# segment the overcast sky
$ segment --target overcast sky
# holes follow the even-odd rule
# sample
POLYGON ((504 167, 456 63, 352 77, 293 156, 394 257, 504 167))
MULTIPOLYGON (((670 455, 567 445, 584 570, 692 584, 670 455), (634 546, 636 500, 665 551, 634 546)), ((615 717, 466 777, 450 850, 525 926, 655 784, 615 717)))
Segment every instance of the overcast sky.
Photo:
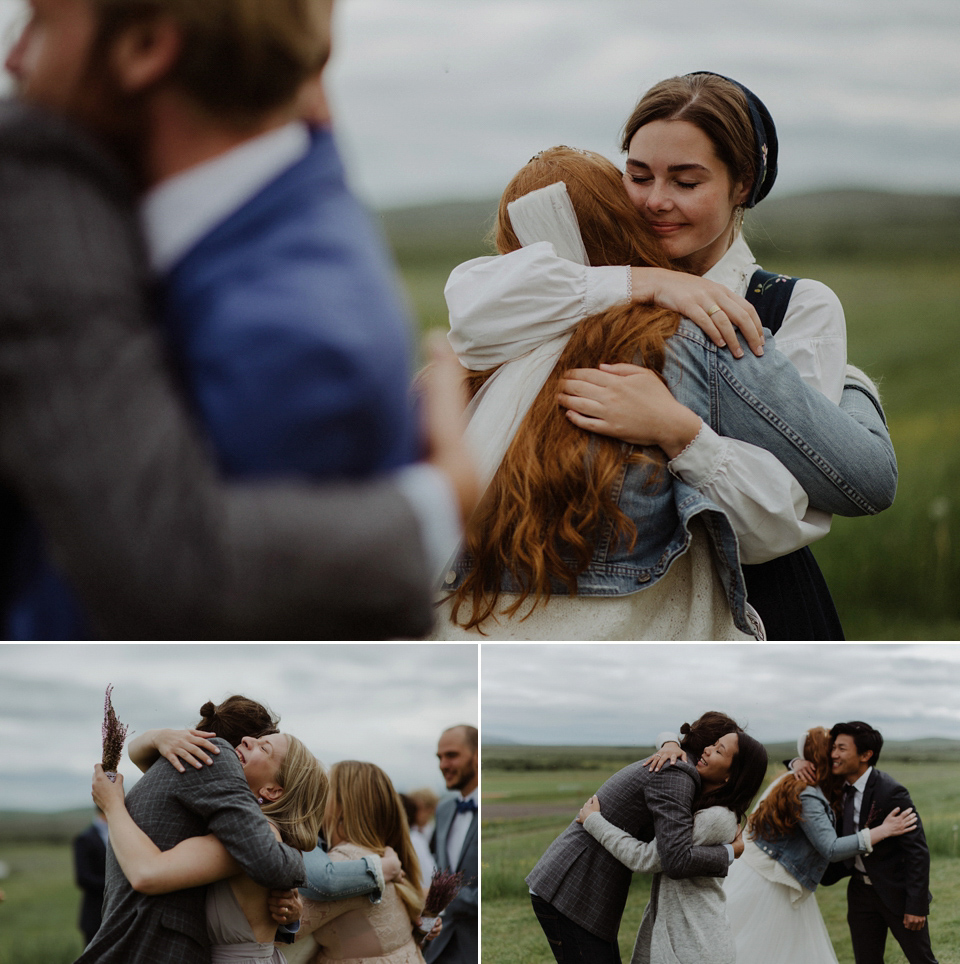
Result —
MULTIPOLYGON (((957 0, 691 0, 681 3, 657 0, 336 0, 335 45, 327 82, 344 150, 357 190, 370 202, 383 207, 438 199, 498 197, 510 176, 536 151, 558 143, 591 148, 619 161, 618 132, 638 96, 654 82, 675 74, 706 68, 736 78, 755 91, 769 106, 781 136, 781 174, 773 195, 819 187, 856 186, 929 193, 960 193, 960 8, 957 0)), ((0 26, 11 22, 23 6, 23 0, 0 0, 0 26)))
POLYGON ((483 645, 481 670, 483 738, 498 736, 533 744, 649 745, 662 730, 674 729, 711 709, 726 712, 763 742, 793 741, 809 727, 856 719, 868 721, 890 740, 936 737, 960 738, 960 644, 607 644, 483 645))
MULTIPOLYGON (((265 703, 281 716, 281 729, 300 737, 326 765, 345 758, 375 762, 389 773, 399 791, 430 785, 439 793, 445 789, 435 758, 437 737, 449 725, 478 722, 477 647, 467 645, 387 644, 61 645, 0 645, 0 727, 4 735, 0 756, 0 808, 57 810, 87 805, 93 764, 100 761, 104 692, 113 683, 113 705, 120 721, 130 726, 129 736, 159 726, 191 727, 199 720, 199 707, 209 699, 216 701, 238 692, 265 703)), ((129 785, 136 770, 125 757, 122 770, 129 785)))

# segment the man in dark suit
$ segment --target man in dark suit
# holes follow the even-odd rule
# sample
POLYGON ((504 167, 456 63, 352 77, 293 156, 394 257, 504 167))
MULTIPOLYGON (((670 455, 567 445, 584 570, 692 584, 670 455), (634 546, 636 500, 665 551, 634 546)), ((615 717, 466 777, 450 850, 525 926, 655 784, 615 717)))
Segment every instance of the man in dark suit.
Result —
MULTIPOLYGON (((453 506, 461 493, 462 453, 431 468, 417 465, 386 475, 397 459, 366 467, 367 476, 306 499, 302 485, 279 486, 275 498, 265 499, 246 488, 224 495, 181 402, 161 371, 165 349, 145 327, 144 270, 131 220, 124 182, 86 144, 74 145, 63 131, 16 117, 13 159, 6 167, 3 237, 6 299, 0 307, 0 346, 6 392, 0 429, 0 511, 6 543, 0 563, 0 592, 5 598, 5 638, 78 638, 90 633, 127 638, 265 637, 362 638, 423 635, 430 627, 430 576, 440 567, 427 553, 435 539, 428 530, 438 505, 453 506), (81 594, 82 606, 63 585, 64 570, 81 594), (40 183, 31 184, 40 158, 40 183)), ((171 67, 171 19, 156 9, 133 25, 106 0, 37 0, 35 15, 8 61, 26 98, 77 119, 122 157, 139 180, 149 175, 137 164, 149 153, 133 105, 111 101, 125 85, 103 75, 106 45, 119 48, 141 30, 153 55, 168 50, 161 75, 171 67)), ((266 471, 297 474, 291 466, 275 464, 266 471)))
POLYGON ((444 730, 438 742, 437 756, 447 789, 456 792, 457 796, 446 799, 437 806, 434 845, 435 861, 438 869, 464 873, 464 887, 443 913, 443 927, 439 936, 430 943, 424 952, 427 964, 475 964, 478 960, 478 898, 479 894, 478 859, 479 833, 478 794, 479 762, 477 729, 469 725, 459 725, 444 730))
POLYGON ((75 881, 82 892, 79 925, 85 939, 85 945, 90 943, 100 926, 105 883, 105 866, 107 835, 107 824, 99 809, 94 822, 73 839, 73 850, 75 881))
MULTIPOLYGON (((872 852, 849 861, 829 866, 821 883, 831 884, 848 875, 848 920, 857 964, 883 964, 887 932, 893 933, 910 964, 937 964, 932 948, 927 917, 932 896, 929 891, 929 852, 920 821, 912 832, 882 841, 872 852)), ((846 780, 842 834, 849 835, 861 829, 878 825, 895 808, 915 808, 907 790, 889 775, 874 768, 884 743, 881 734, 863 721, 837 723, 831 730, 833 744, 831 755, 833 772, 846 780)))

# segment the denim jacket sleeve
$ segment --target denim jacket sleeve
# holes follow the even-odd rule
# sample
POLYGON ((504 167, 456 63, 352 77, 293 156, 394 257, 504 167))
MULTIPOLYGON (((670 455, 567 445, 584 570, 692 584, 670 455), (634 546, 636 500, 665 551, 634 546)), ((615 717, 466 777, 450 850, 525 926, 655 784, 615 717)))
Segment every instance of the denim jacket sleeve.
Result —
POLYGON ((370 895, 371 902, 379 902, 384 886, 380 859, 372 856, 356 860, 334 862, 323 847, 319 844, 314 850, 303 854, 303 858, 307 876, 307 885, 299 890, 302 896, 319 901, 332 901, 366 894, 370 895))
POLYGON ((801 792, 802 818, 800 826, 812 846, 829 862, 837 862, 868 852, 860 832, 848 836, 838 837, 829 809, 829 804, 821 794, 812 789, 801 792))
MULTIPOLYGON (((878 402, 854 385, 845 388, 839 407, 803 381, 794 365, 776 349, 774 338, 768 333, 764 355, 758 358, 745 346, 744 358, 734 359, 728 351, 719 351, 685 320, 677 338, 681 366, 692 360, 688 353, 709 352, 705 384, 693 386, 694 398, 708 396, 711 426, 719 433, 758 445, 773 453, 794 476, 806 492, 812 507, 842 516, 871 515, 891 506, 896 491, 897 469, 893 447, 878 402)), ((681 381, 700 377, 689 370, 680 374, 681 381)))

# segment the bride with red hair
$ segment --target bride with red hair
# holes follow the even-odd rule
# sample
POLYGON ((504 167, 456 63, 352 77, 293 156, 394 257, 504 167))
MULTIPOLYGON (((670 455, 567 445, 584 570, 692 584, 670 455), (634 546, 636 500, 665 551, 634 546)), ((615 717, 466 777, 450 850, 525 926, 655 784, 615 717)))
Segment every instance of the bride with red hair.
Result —
MULTIPOLYGON (((546 338, 535 330, 512 329, 507 313, 471 330, 470 354, 494 363, 466 376, 474 400, 468 433, 480 455, 482 481, 490 483, 481 505, 468 524, 463 552, 446 574, 437 638, 596 639, 763 639, 762 625, 747 603, 736 534, 727 515, 711 499, 672 475, 667 466, 670 433, 688 418, 772 451, 822 509, 852 516, 884 507, 890 496, 885 477, 878 481, 877 462, 896 465, 888 436, 872 405, 837 406, 806 385, 790 362, 771 346, 762 357, 749 354, 733 363, 697 326, 668 309, 627 301, 588 316, 568 334, 546 338), (655 402, 650 437, 635 445, 578 430, 557 404, 568 370, 596 368, 603 364, 641 364, 655 402), (502 343, 510 341, 510 353, 503 363, 502 343)), ((601 154, 559 146, 538 154, 511 180, 500 202, 496 245, 502 254, 544 241, 589 265, 670 266, 659 244, 624 192, 621 172, 601 154)), ((461 356, 465 346, 450 337, 461 356)))

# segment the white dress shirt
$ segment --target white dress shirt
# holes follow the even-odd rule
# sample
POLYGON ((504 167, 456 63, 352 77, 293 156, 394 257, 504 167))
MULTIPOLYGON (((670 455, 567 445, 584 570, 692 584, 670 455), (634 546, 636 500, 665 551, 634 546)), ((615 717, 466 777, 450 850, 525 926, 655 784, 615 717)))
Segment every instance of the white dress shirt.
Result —
MULTIPOLYGON (((284 171, 307 155, 310 147, 309 129, 302 122, 294 121, 251 139, 231 150, 159 183, 145 195, 141 205, 140 218, 152 268, 158 276, 167 273, 198 242, 284 171)), ((461 536, 459 508, 451 483, 446 475, 431 465, 421 463, 398 470, 392 477, 414 512, 421 533, 431 572, 439 572, 447 561, 449 544, 457 544, 461 536)))
MULTIPOLYGON (((446 847, 448 866, 454 871, 459 861, 465 840, 470 827, 474 820, 479 819, 479 812, 464 811, 455 813, 447 836, 446 847)), ((479 793, 479 786, 467 795, 460 795, 459 800, 471 800, 478 805, 479 793)))
MULTIPOLYGON (((527 327, 538 340, 565 331, 585 317, 630 298, 630 268, 584 265, 558 258, 551 243, 539 242, 502 256, 476 258, 454 269, 444 289, 452 322, 451 343, 468 369, 481 370, 500 363, 494 348, 497 326, 527 327), (461 328, 470 330, 473 340, 468 343, 457 334, 461 328)), ((823 537, 830 529, 831 515, 809 508, 807 495, 791 473, 770 452, 749 443, 722 437, 705 425, 698 437, 677 458, 668 463, 670 470, 725 509, 740 542, 741 563, 760 563, 795 550, 823 537)), ((838 403, 842 393, 846 363, 846 337, 843 310, 833 291, 818 282, 803 278, 797 282, 775 344, 797 367, 803 380, 838 403)), ((745 241, 739 236, 724 256, 705 276, 743 295, 757 263, 745 241)))

